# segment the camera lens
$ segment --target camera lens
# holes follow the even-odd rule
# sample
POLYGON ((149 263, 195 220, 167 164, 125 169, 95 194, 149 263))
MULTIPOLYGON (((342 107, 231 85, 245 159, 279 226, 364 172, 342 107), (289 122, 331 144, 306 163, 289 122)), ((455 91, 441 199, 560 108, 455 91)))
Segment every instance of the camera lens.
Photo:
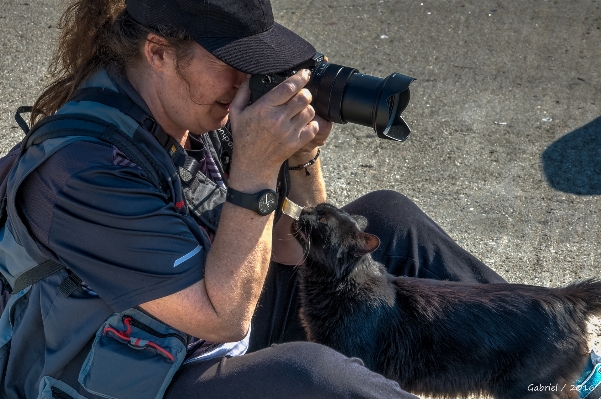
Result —
POLYGON ((379 137, 400 141, 404 141, 410 133, 410 129, 401 116, 409 101, 409 85, 414 79, 404 75, 394 73, 385 78, 381 78, 360 73, 356 69, 320 61, 314 68, 309 82, 306 87, 313 95, 313 106, 317 115, 336 123, 352 123, 372 127, 379 137))
POLYGON ((299 70, 305 68, 312 70, 310 79, 305 87, 311 92, 313 99, 312 104, 317 115, 332 122, 345 124, 349 122, 365 126, 372 127, 379 137, 399 141, 404 141, 410 133, 410 129, 403 119, 401 114, 408 104, 410 96, 409 87, 414 78, 400 74, 394 73, 385 78, 381 78, 360 73, 356 69, 326 62, 322 53, 316 53, 313 57, 291 69, 276 74, 251 76, 249 87, 251 91, 251 104, 299 70))

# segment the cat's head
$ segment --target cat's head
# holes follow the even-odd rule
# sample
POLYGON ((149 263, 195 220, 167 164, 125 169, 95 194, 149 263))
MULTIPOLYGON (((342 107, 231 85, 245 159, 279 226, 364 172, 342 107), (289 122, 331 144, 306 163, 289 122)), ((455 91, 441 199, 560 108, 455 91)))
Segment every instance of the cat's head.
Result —
POLYGON ((380 243, 377 237, 363 231, 367 224, 367 220, 361 216, 351 215, 329 204, 324 203, 312 208, 305 208, 302 212, 299 219, 293 222, 292 233, 303 247, 308 258, 318 263, 333 267, 339 267, 343 265, 351 265, 357 262, 357 258, 368 254, 377 249, 380 243))

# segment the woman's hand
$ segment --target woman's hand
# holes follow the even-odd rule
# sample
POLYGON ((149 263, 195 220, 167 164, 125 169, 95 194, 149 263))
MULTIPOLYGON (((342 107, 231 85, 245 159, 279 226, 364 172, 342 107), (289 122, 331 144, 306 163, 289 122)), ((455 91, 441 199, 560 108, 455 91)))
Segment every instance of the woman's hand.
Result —
MULTIPOLYGON (((230 106, 230 117, 233 137, 236 147, 232 161, 232 174, 242 174, 238 180, 251 180, 275 182, 281 164, 300 150, 314 148, 322 141, 323 134, 318 136, 316 144, 310 144, 315 138, 322 126, 327 126, 328 122, 315 117, 314 108, 310 105, 312 98, 311 93, 303 87, 309 82, 310 74, 308 70, 302 70, 264 95, 252 105, 247 105, 250 99, 249 78, 242 84, 230 106)), ((324 127, 325 138, 330 131, 324 127)))
MULTIPOLYGON (((304 164, 314 157, 316 147, 324 146, 333 128, 333 123, 317 115, 313 119, 318 125, 318 131, 313 140, 308 143, 293 155, 289 160, 290 165, 304 164)), ((329 63, 328 57, 324 55, 324 61, 329 63)))
POLYGON ((294 166, 306 163, 315 156, 315 148, 324 146, 333 128, 333 123, 324 119, 321 117, 316 115, 313 120, 318 124, 318 132, 311 141, 306 144, 289 158, 289 165, 294 166))

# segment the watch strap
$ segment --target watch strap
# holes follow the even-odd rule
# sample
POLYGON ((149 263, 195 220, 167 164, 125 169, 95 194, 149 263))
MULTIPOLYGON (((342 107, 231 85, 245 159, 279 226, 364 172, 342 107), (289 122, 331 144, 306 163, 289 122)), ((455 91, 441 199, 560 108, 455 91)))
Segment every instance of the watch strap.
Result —
POLYGON ((266 215, 274 211, 277 206, 277 202, 278 194, 274 191, 270 189, 266 189, 253 194, 244 193, 228 187, 226 197, 226 201, 238 206, 254 211, 262 215, 266 215), (266 193, 272 193, 275 197, 276 200, 273 208, 270 212, 266 213, 262 213, 259 207, 259 203, 261 199, 266 193))

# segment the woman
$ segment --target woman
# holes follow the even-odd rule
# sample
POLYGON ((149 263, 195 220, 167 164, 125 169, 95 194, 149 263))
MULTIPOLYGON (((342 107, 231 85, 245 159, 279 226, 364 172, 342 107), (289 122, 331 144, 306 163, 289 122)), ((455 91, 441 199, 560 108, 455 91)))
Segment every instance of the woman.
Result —
MULTIPOLYGON (((30 148, 22 159, 39 161, 13 190, 16 198, 8 225, 16 227, 20 218, 40 254, 68 268, 33 285, 20 306, 3 383, 3 397, 128 397, 188 397, 410 397, 397 384, 367 370, 358 359, 350 359, 320 345, 303 342, 305 338, 299 322, 293 266, 302 260, 302 249, 290 234, 291 219, 283 214, 275 224, 275 213, 254 211, 255 193, 278 191, 300 205, 309 206, 326 200, 318 155, 333 126, 315 115, 306 86, 311 74, 302 70, 249 106, 248 74, 282 72, 313 56, 315 49, 301 38, 274 22, 269 0, 240 1, 96 0, 74 0, 61 19, 63 33, 51 67, 56 78, 35 103, 32 124, 48 116, 97 118, 128 133, 153 153, 163 169, 179 171, 179 176, 167 173, 169 189, 163 192, 150 182, 148 171, 116 144, 89 139, 58 140, 55 149, 50 141, 30 148), (135 336, 165 328, 169 333, 153 334, 159 338, 186 337, 184 364, 166 369, 160 377, 145 356, 139 364, 130 360, 149 348, 173 362, 169 345, 141 344, 135 336), (199 165, 191 178, 183 177, 188 165, 199 165), (156 153, 156 138, 165 138, 163 153, 156 153), (119 104, 99 99, 109 91, 119 104), (147 115, 152 124, 145 125, 133 115, 147 115), (69 281, 78 285, 66 292, 69 281), (90 89, 97 97, 85 97, 90 89), (227 151, 233 139, 235 151, 227 151), (135 318, 146 320, 146 327, 135 318)), ((406 198, 394 192, 374 192, 346 206, 346 210, 368 217, 369 231, 381 237, 382 245, 374 255, 395 274, 479 282, 503 281, 498 275, 463 250, 406 198)), ((24 233, 15 233, 17 243, 29 240, 24 233)))

